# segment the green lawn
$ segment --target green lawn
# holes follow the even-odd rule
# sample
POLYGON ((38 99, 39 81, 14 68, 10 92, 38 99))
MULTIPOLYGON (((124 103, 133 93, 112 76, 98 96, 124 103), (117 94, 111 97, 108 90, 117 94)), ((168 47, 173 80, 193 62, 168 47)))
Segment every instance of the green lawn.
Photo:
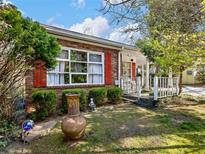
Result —
POLYGON ((151 110, 138 107, 135 105, 127 103, 128 104, 122 104, 111 107, 100 107, 97 112, 86 114, 88 125, 86 131, 86 135, 82 140, 75 142, 65 142, 60 127, 60 123, 48 134, 40 139, 33 142, 27 147, 33 153, 61 153, 59 154, 69 153, 144 153, 148 154, 161 153, 165 154, 170 153, 176 154, 181 153, 188 153, 205 154, 205 104, 173 104, 151 110))

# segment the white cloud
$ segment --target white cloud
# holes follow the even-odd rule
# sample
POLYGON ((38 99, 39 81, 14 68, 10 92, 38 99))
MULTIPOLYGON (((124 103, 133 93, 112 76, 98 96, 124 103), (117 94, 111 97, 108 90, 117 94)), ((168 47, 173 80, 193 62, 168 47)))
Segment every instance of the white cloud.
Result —
POLYGON ((20 9, 18 9, 21 13, 24 17, 26 13, 22 10, 20 9))
MULTIPOLYGON (((122 2, 124 0, 109 0, 109 3, 113 4, 117 4, 122 2)), ((107 2, 107 0, 102 0, 103 7, 104 6, 105 6, 107 2)))
POLYGON ((125 31, 128 27, 129 26, 125 27, 116 28, 109 34, 108 39, 111 40, 123 43, 130 44, 134 44, 136 40, 140 38, 141 36, 139 32, 133 31, 129 32, 125 32, 125 31))
POLYGON ((2 3, 5 4, 11 4, 13 3, 9 0, 2 0, 2 3))
POLYGON ((86 4, 85 1, 86 0, 72 0, 72 5, 78 8, 84 8, 86 4))
POLYGON ((56 21, 57 18, 61 16, 61 14, 57 13, 57 14, 49 18, 46 22, 47 24, 53 26, 63 28, 65 28, 65 26, 61 24, 58 24, 56 21))
POLYGON ((83 19, 85 20, 81 23, 78 23, 73 25, 69 28, 70 30, 86 34, 96 36, 101 36, 109 30, 109 26, 108 21, 106 18, 99 16, 94 19, 89 18, 83 19))
POLYGON ((115 4, 121 3, 123 0, 109 0, 110 3, 115 4))

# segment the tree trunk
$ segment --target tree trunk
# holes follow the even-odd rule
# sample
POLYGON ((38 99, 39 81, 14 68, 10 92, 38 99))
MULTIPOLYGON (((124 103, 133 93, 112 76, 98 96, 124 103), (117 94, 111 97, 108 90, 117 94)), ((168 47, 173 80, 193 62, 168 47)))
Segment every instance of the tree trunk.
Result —
POLYGON ((182 73, 183 73, 181 69, 179 79, 179 94, 181 94, 182 90, 182 73))

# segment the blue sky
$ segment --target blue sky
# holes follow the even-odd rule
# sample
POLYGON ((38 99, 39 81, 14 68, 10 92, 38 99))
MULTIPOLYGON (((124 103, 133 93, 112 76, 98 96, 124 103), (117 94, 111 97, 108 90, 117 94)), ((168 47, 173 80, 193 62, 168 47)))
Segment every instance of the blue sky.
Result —
MULTIPOLYGON (((125 43, 130 43, 129 38, 130 34, 125 34, 120 31, 124 28, 122 27, 118 27, 115 25, 111 25, 109 21, 107 16, 103 15, 99 10, 103 4, 103 0, 10 0, 22 13, 25 17, 29 17, 41 23, 68 29, 79 32, 104 38, 125 43)), ((9 0, 5 0, 3 1, 8 2, 9 0)))

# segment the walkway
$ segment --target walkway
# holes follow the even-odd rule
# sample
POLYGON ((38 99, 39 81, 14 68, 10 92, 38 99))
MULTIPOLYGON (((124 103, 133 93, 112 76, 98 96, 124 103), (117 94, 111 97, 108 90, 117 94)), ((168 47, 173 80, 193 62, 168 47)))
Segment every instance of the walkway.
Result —
POLYGON ((186 94, 192 95, 195 96, 205 96, 205 87, 204 86, 202 87, 198 87, 188 86, 184 86, 182 90, 183 93, 186 94))

